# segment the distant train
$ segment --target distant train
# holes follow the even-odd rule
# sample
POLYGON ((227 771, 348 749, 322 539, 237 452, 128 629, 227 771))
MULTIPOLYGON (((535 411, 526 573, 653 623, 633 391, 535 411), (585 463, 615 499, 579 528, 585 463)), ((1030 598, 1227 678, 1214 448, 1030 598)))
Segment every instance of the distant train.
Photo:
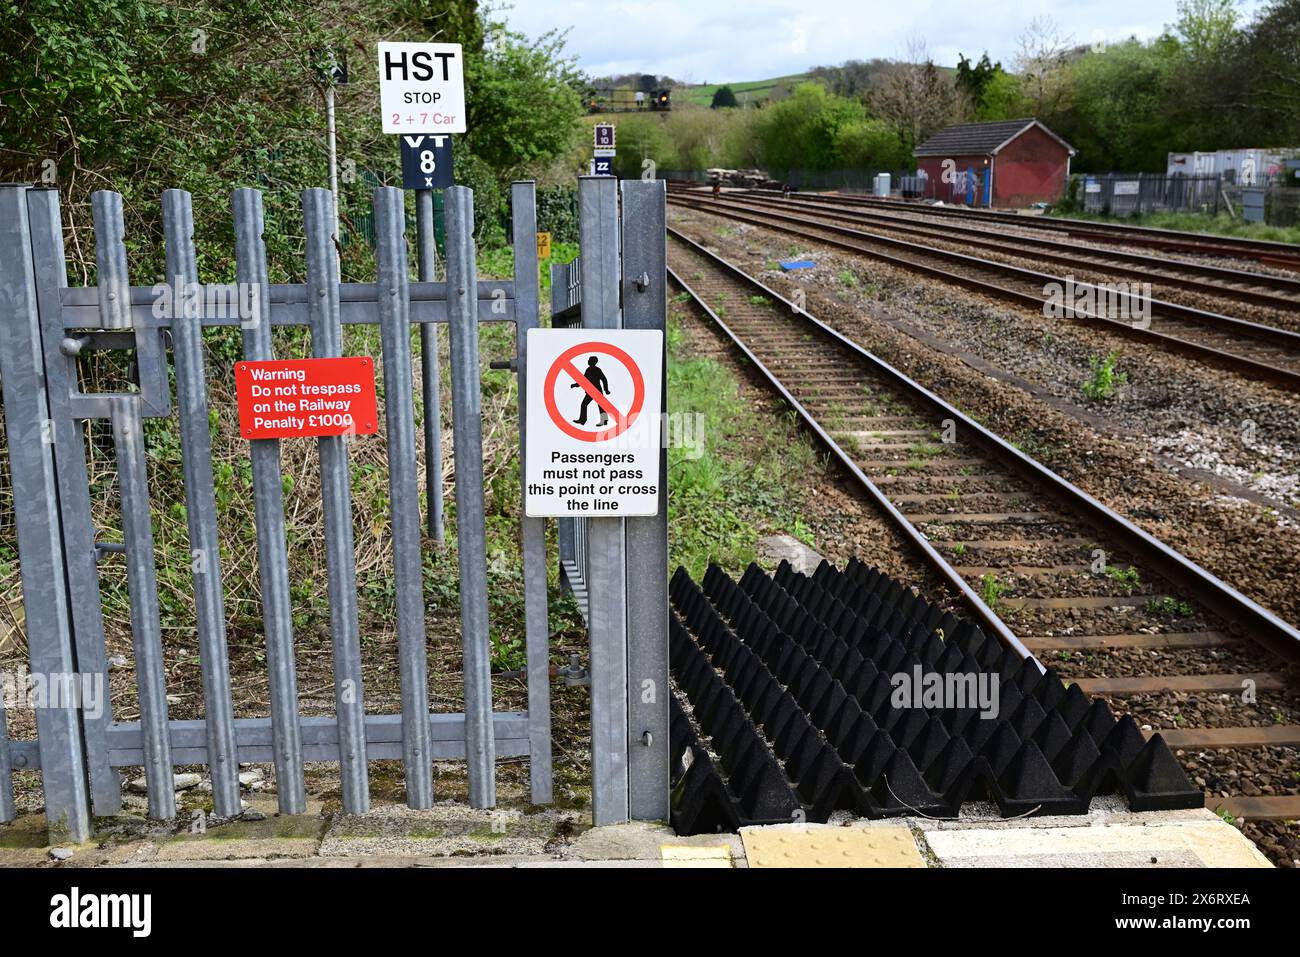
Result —
POLYGON ((598 88, 588 90, 584 98, 587 110, 590 114, 646 111, 667 112, 671 110, 671 91, 667 89, 657 89, 646 92, 627 89, 598 88))

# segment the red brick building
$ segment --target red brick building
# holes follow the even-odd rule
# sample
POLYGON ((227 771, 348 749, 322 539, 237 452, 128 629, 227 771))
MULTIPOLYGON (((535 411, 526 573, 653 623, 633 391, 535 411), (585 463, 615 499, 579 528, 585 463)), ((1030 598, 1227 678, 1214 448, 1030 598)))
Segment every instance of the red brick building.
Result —
POLYGON ((1077 151, 1035 118, 949 126, 914 149, 919 174, 926 176, 923 194, 927 198, 976 206, 1025 207, 1038 202, 1055 202, 1063 195, 1068 177, 1071 158, 1077 151))

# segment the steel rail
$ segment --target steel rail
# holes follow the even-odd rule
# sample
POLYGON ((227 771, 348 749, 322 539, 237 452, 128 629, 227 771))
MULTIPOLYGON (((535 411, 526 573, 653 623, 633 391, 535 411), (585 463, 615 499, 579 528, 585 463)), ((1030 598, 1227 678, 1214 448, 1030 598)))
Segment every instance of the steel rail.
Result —
MULTIPOLYGON (((1090 525, 1117 541, 1172 583, 1182 587, 1226 622, 1231 633, 1246 635, 1287 660, 1300 661, 1300 632, 1231 586, 1159 540, 1049 468, 1030 457, 921 384, 755 278, 670 226, 668 235, 716 267, 782 305, 828 339, 845 348, 894 385, 975 436, 978 443, 1023 478, 1052 495, 1090 525)), ((1031 657, 1031 653, 889 500, 767 366, 756 356, 694 290, 670 268, 669 273, 759 370, 880 505, 910 541, 919 547, 929 564, 959 592, 981 623, 1022 656, 1031 657)))
MULTIPOLYGON (((807 222, 796 217, 778 217, 774 214, 751 213, 711 200, 687 200, 674 196, 668 200, 672 204, 774 229, 858 254, 870 256, 898 267, 1040 309, 1046 300, 1041 296, 870 249, 844 240, 826 236, 780 221, 807 222)), ((1087 324, 1099 325, 1132 338, 1157 342, 1172 349, 1215 360, 1293 389, 1300 388, 1300 371, 1284 368, 1173 335, 1084 312, 1072 307, 1062 309, 1063 316, 1087 324)), ((944 251, 877 234, 824 224, 814 224, 811 228, 858 237, 861 242, 877 243, 973 268, 1045 284, 1066 282, 1060 277, 963 254, 944 251)), ((1238 332, 1249 338, 1300 351, 1300 334, 1141 296, 1129 300, 1144 301, 1171 318, 1183 319, 1222 331, 1238 332)), ((1073 282, 1075 290, 1095 289, 1095 284, 1073 282)))
POLYGON ((796 195, 828 201, 847 200, 856 205, 894 208, 911 206, 941 216, 952 218, 967 217, 971 219, 1007 224, 1079 236, 1097 236, 1103 241, 1143 245, 1158 249, 1181 250, 1197 254, 1212 254, 1274 262, 1291 269, 1300 269, 1300 252, 1294 244, 1278 241, 1258 240, 1166 229, 1053 217, 1049 218, 988 210, 929 206, 919 202, 842 194, 832 198, 823 194, 804 193, 796 195))
MULTIPOLYGON (((1103 249, 1052 239, 1021 235, 985 228, 940 223, 917 217, 923 210, 910 209, 876 213, 877 208, 825 202, 823 215, 852 222, 875 223, 925 235, 971 237, 952 241, 1067 265, 1090 263, 1101 271, 1180 286, 1210 295, 1282 309, 1300 309, 1300 280, 1231 268, 1118 250, 1103 249), (1146 270, 1166 270, 1188 273, 1184 277, 1153 274, 1146 270), (1245 283, 1268 289, 1235 289, 1225 283, 1245 283)), ((790 209, 791 202, 760 191, 745 194, 750 203, 765 209, 790 209)))

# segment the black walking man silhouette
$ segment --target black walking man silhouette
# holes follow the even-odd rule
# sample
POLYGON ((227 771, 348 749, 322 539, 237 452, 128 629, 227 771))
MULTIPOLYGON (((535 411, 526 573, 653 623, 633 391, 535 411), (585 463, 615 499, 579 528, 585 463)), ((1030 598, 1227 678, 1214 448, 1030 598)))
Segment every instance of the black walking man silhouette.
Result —
MULTIPOLYGON (((591 356, 588 361, 588 365, 583 374, 590 384, 598 391, 606 395, 611 394, 607 378, 598 365, 598 360, 596 356, 591 356)), ((577 424, 586 425, 588 408, 593 399, 592 395, 584 391, 584 397, 582 401, 578 418, 573 421, 577 424)), ((608 424, 608 416, 604 408, 598 405, 600 419, 596 426, 603 427, 608 424)), ((569 387, 578 389, 581 384, 575 382, 569 387)))

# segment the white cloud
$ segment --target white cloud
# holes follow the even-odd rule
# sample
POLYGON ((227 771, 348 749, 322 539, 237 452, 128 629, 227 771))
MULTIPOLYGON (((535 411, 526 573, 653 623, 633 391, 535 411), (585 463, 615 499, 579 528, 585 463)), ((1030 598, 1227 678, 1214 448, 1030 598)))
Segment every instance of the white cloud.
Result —
MULTIPOLYGON (((1079 44, 1113 43, 1134 36, 1151 39, 1176 19, 1176 0, 1078 0, 1067 5, 1053 0, 917 0, 885 4, 827 0, 800 3, 753 0, 744 4, 675 0, 646 3, 598 2, 594 0, 520 0, 505 13, 511 26, 533 37, 553 28, 569 29, 568 48, 591 75, 638 72, 664 74, 689 82, 718 82, 759 79, 801 72, 813 66, 839 63, 847 59, 894 58, 902 55, 910 38, 923 36, 936 63, 955 66, 959 52, 976 59, 984 51, 1009 66, 1015 57, 1018 36, 1033 17, 1050 17, 1079 44)), ((1244 20, 1262 6, 1264 0, 1244 0, 1238 5, 1244 20)))

